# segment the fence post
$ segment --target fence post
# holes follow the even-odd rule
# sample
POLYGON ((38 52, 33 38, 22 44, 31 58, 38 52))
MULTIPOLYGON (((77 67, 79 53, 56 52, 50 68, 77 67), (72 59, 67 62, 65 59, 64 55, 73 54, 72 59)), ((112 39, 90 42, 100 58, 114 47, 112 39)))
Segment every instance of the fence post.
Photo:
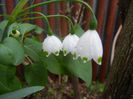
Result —
POLYGON ((118 7, 117 3, 118 5, 118 0, 112 0, 108 3, 110 3, 109 6, 108 14, 106 26, 106 31, 105 29, 106 36, 104 40, 104 52, 102 64, 100 77, 100 81, 103 82, 105 81, 106 74, 107 70, 107 66, 109 62, 110 53, 111 49, 110 51, 111 48, 113 35, 115 23, 116 13, 117 15, 116 11, 117 12, 118 7))

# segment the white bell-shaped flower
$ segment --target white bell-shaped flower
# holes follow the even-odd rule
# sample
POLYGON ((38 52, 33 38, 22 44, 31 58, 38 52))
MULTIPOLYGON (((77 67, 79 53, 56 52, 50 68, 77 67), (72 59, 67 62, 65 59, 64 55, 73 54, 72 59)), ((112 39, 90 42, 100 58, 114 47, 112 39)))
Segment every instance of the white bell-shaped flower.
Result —
POLYGON ((58 40, 60 39, 55 36, 53 34, 52 36, 48 36, 44 39, 43 44, 43 51, 47 52, 48 53, 47 57, 48 56, 52 53, 58 56, 60 51, 61 49, 62 51, 62 44, 60 40, 58 40))
POLYGON ((65 56, 69 53, 74 54, 75 52, 75 48, 77 44, 78 40, 79 42, 79 37, 77 35, 73 34, 70 34, 66 36, 63 41, 63 48, 64 56, 65 56))
POLYGON ((76 54, 81 57, 84 61, 84 62, 88 62, 86 61, 93 59, 97 64, 101 65, 103 53, 103 49, 101 40, 96 30, 89 30, 87 31, 83 34, 79 40, 79 42, 77 44, 76 50, 76 54))

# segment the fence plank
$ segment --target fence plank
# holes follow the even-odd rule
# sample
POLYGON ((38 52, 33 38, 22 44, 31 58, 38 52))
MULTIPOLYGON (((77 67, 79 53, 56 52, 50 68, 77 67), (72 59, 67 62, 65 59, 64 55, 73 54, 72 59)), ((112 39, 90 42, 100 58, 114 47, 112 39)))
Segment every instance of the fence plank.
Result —
MULTIPOLYGON (((3 17, 1 14, 3 14, 3 9, 2 8, 4 7, 0 6, 0 21, 4 18, 3 17)), ((0 1, 0 5, 1 4, 4 2, 0 1)))
MULTIPOLYGON (((104 34, 103 30, 104 28, 104 24, 106 20, 106 15, 105 17, 106 13, 105 15, 106 11, 105 8, 106 10, 106 6, 105 6, 107 2, 105 1, 107 0, 100 0, 102 1, 98 1, 97 7, 97 11, 96 12, 98 13, 96 13, 98 24, 97 30, 99 34, 99 35, 101 38, 102 40, 103 38, 103 34, 104 34)), ((94 67, 99 66, 97 64, 93 62, 93 65, 94 67)), ((98 70, 97 69, 97 71, 98 71, 98 70)), ((97 74, 98 74, 98 73, 97 72, 97 74)), ((96 80, 96 79, 95 78, 95 80, 96 80)))
MULTIPOLYGON (((84 30, 88 30, 89 26, 90 16, 90 10, 89 12, 87 8, 85 8, 85 10, 83 14, 83 20, 82 21, 83 25, 82 26, 84 30)), ((92 7, 93 5, 93 0, 83 0, 86 2, 92 7)))
POLYGON ((99 2, 98 0, 97 11, 97 15, 98 25, 97 30, 100 36, 101 38, 102 36, 102 34, 104 23, 105 16, 104 18, 105 14, 105 10, 106 0, 100 0, 99 2))
MULTIPOLYGON (((44 21, 41 19, 35 19, 34 21, 36 25, 40 26, 40 27, 44 28, 44 21)), ((43 8, 41 7, 37 7, 32 10, 37 11, 38 11, 42 12, 43 8)), ((42 41, 44 38, 44 34, 41 34, 39 37, 40 40, 42 41)), ((34 4, 42 2, 42 0, 34 0, 34 4)), ((41 15, 35 15, 36 17, 41 15)))
MULTIPOLYGON (((48 11, 46 12, 50 15, 56 14, 55 13, 55 3, 52 3, 48 5, 48 10, 47 8, 48 11)), ((53 30, 54 33, 55 30, 55 19, 53 18, 49 18, 49 22, 52 30, 53 30)))
POLYGON ((110 52, 111 51, 110 48, 111 50, 112 40, 113 35, 115 24, 115 20, 116 16, 117 12, 116 14, 118 8, 117 3, 118 5, 118 0, 112 0, 108 3, 110 3, 109 5, 109 9, 108 13, 109 11, 108 15, 106 27, 106 31, 104 32, 106 32, 106 36, 104 42, 105 40, 104 47, 104 52, 102 64, 100 77, 100 81, 103 82, 105 81, 106 74, 107 70, 106 71, 107 67, 107 66, 109 62, 110 52))
POLYGON ((81 8, 80 4, 78 3, 72 3, 71 8, 72 8, 71 15, 74 20, 74 22, 79 22, 79 17, 81 16, 79 16, 81 8))
MULTIPOLYGON (((97 14, 97 18, 98 24, 97 30, 102 40, 102 33, 104 22, 105 16, 104 18, 105 10, 105 0, 100 0, 102 1, 98 1, 97 9, 97 13, 95 14, 97 14)), ((98 71, 97 73, 98 69, 98 65, 93 61, 92 60, 93 70, 93 81, 96 81, 97 79, 97 75, 98 71)))
POLYGON ((7 14, 11 14, 12 11, 14 7, 14 0, 6 0, 6 10, 7 14))
MULTIPOLYGON (((66 36, 68 32, 68 22, 67 24, 66 19, 60 18, 60 35, 62 36, 66 36)), ((60 5, 60 14, 64 14, 65 16, 67 9, 67 3, 65 2, 61 2, 60 5)))
MULTIPOLYGON (((43 21, 41 20, 43 19, 36 19, 35 22, 38 26, 43 27, 44 25, 43 21)), ((33 9, 35 10, 33 11, 42 11, 42 7, 37 7, 33 9)), ((34 4, 42 2, 42 0, 34 0, 34 4)), ((35 15, 36 17, 41 15, 35 15)))

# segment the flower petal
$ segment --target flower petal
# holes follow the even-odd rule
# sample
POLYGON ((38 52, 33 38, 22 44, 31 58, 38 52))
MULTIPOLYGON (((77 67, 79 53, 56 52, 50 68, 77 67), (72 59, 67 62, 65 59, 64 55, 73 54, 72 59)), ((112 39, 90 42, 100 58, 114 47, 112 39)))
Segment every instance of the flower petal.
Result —
POLYGON ((61 42, 56 36, 52 35, 53 36, 47 36, 43 43, 43 51, 49 52, 48 53, 48 55, 52 53, 55 54, 57 54, 57 51, 59 53, 61 49, 62 51, 62 43, 61 42))
POLYGON ((101 63, 102 62, 98 60, 102 60, 101 59, 103 55, 103 49, 101 40, 97 32, 97 30, 96 32, 95 30, 91 32, 91 43, 90 41, 91 45, 91 50, 92 56, 95 62, 100 65, 101 63))
POLYGON ((67 35, 63 41, 63 50, 65 55, 69 53, 70 53, 74 54, 75 48, 79 39, 79 37, 77 35, 73 34, 74 35, 70 34, 68 35, 67 35))

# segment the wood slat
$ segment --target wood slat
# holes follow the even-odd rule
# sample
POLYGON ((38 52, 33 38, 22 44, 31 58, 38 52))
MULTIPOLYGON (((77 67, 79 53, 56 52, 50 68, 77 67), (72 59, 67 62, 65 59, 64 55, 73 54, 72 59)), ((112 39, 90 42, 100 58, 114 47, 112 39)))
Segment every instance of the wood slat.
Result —
MULTIPOLYGON (((105 15, 106 11, 105 8, 106 10, 106 5, 105 7, 106 3, 106 0, 100 0, 102 1, 98 1, 97 8, 97 14, 96 12, 98 24, 97 30, 101 39, 103 39, 103 36, 101 36, 105 33, 103 33, 104 29, 104 23, 106 20, 105 21, 106 17, 105 15)), ((94 62, 93 63, 93 67, 97 67, 98 69, 98 65, 94 62)), ((98 79, 94 78, 96 79, 92 79, 96 81, 98 79)), ((99 70, 100 69, 96 70, 99 71, 99 70)), ((98 77, 98 75, 95 76, 98 77)), ((99 67, 101 67, 100 65, 99 67)), ((95 70, 95 72, 96 72, 96 71, 95 70)), ((98 74, 98 73, 97 72, 97 74, 98 74)))
MULTIPOLYGON (((62 36, 66 36, 68 33, 68 24, 66 20, 67 19, 61 18, 60 19, 60 35, 62 36)), ((60 14, 64 14, 65 16, 67 9, 67 3, 65 2, 61 2, 60 5, 60 11, 59 9, 60 14)))
POLYGON ((105 14, 105 10, 106 0, 100 0, 99 2, 98 0, 97 11, 97 15, 98 25, 97 30, 100 36, 101 37, 102 37, 102 33, 104 24, 105 14))
POLYGON ((71 10, 71 15, 74 20, 74 22, 77 22, 75 23, 79 22, 79 17, 81 16, 79 16, 81 8, 80 4, 78 3, 72 3, 71 7, 72 11, 71 10))
MULTIPOLYGON (((0 6, 0 14, 3 14, 3 11, 2 6, 0 6)), ((4 17, 0 15, 0 22, 3 18, 4 17)), ((0 2, 2 5, 2 1, 0 1, 0 2)))
MULTIPOLYGON (((83 20, 82 21, 83 25, 82 26, 85 31, 89 29, 89 25, 90 17, 90 12, 87 7, 86 9, 85 7, 85 10, 83 14, 83 20)), ((86 2, 92 7, 93 5, 93 0, 83 0, 86 2)))
MULTIPOLYGON (((36 19, 35 22, 38 26, 43 27, 44 25, 43 21, 41 20, 43 19, 36 19)), ((41 7, 38 7, 34 8, 34 11, 42 11, 44 9, 41 7)), ((34 4, 42 2, 42 0, 34 0, 34 4)), ((36 17, 41 15, 35 15, 36 17)))
POLYGON ((108 3, 111 3, 109 5, 108 16, 106 21, 107 21, 106 27, 106 31, 104 32, 106 32, 106 36, 104 42, 105 42, 104 45, 104 52, 102 64, 100 77, 100 81, 103 82, 105 81, 106 74, 107 70, 106 71, 109 60, 111 48, 112 43, 112 39, 114 30, 115 22, 116 15, 117 13, 116 14, 118 7, 117 3, 118 5, 118 0, 112 0, 108 3))
POLYGON ((6 2, 6 10, 7 14, 11 14, 12 11, 14 7, 14 0, 8 0, 4 1, 6 2))
MULTIPOLYGON (((40 26, 40 27, 44 28, 44 21, 41 19, 35 19, 34 21, 36 25, 40 26)), ((39 6, 40 7, 37 7, 32 10, 37 11, 38 11, 42 12, 43 8, 39 6)), ((34 0, 34 4, 36 4, 42 2, 42 0, 34 0)), ((41 34, 39 37, 40 40, 42 41, 44 38, 44 34, 41 34)), ((36 16, 41 16, 36 14, 35 16, 38 17, 36 16)))
MULTIPOLYGON (((48 11, 46 12, 50 15, 56 14, 55 13, 55 3, 52 3, 48 5, 48 10, 47 8, 48 11)), ((52 30, 54 31, 55 29, 55 18, 51 17, 53 18, 49 18, 49 22, 52 30)))

